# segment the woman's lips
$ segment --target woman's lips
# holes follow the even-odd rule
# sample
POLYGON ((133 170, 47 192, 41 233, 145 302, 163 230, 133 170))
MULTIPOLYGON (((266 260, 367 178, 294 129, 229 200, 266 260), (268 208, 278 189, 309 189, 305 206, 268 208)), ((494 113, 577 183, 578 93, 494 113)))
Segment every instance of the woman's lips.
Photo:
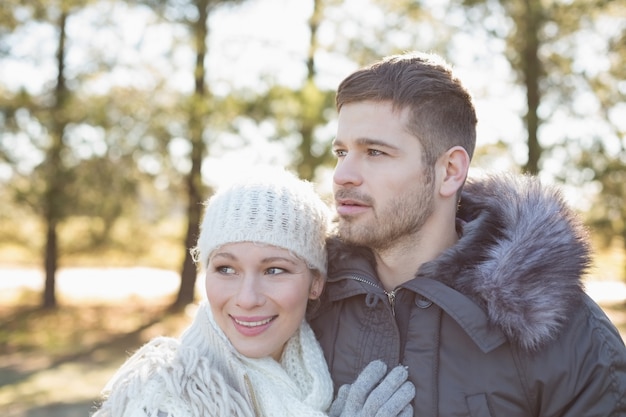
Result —
POLYGON ((242 334, 246 336, 255 336, 262 333, 270 327, 272 322, 279 316, 259 317, 239 317, 231 316, 235 329, 242 334))

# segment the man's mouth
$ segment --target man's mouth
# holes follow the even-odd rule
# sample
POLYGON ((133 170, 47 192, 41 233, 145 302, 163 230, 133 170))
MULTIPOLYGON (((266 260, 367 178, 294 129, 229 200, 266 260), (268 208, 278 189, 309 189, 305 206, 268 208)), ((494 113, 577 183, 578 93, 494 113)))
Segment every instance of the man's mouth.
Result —
POLYGON ((365 206, 365 204, 359 201, 350 199, 340 199, 336 200, 336 205, 339 206, 365 206))

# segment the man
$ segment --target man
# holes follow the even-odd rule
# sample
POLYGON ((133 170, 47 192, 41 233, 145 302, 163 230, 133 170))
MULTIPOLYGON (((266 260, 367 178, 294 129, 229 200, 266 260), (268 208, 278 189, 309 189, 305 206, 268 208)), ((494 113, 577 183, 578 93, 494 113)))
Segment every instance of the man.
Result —
POLYGON ((542 187, 535 178, 524 176, 493 176, 465 183, 476 138, 476 118, 471 97, 444 61, 433 55, 409 53, 387 58, 348 76, 337 89, 338 128, 333 148, 338 160, 333 179, 338 221, 338 237, 329 245, 329 277, 320 305, 308 317, 324 350, 336 388, 355 379, 362 367, 379 358, 390 366, 405 364, 416 389, 413 415, 421 417, 474 416, 529 417, 626 416, 626 349, 620 335, 600 308, 585 294, 581 281, 591 258, 584 228, 556 190, 542 187))

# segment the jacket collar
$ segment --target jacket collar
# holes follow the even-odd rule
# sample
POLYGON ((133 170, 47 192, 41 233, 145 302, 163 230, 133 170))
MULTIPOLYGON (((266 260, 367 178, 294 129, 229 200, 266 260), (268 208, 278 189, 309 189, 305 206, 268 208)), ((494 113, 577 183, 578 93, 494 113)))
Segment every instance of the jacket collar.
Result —
MULTIPOLYGON (((586 232, 572 210, 568 208, 559 192, 554 188, 542 186, 537 178, 528 176, 501 175, 468 182, 463 192, 458 216, 464 223, 461 239, 437 258, 420 266, 415 278, 401 286, 424 296, 438 305, 457 321, 482 349, 490 350, 504 336, 513 343, 528 351, 536 350, 557 336, 571 311, 577 306, 583 292, 581 278, 590 264, 590 255, 586 232)), ((375 274, 375 258, 369 250, 345 245, 335 239, 329 240, 329 282, 341 280, 350 274, 360 276, 382 289, 375 274)), ((371 290, 371 284, 348 280, 328 296, 338 299, 371 290)))
MULTIPOLYGON (((430 278, 422 277, 413 279, 400 286, 416 293, 416 303, 425 298, 437 305, 458 322, 468 335, 481 350, 486 353, 506 342, 506 338, 500 329, 489 325, 488 315, 473 301, 461 293, 439 281, 430 278)), ((386 294, 376 275, 372 252, 357 254, 363 249, 344 245, 339 241, 334 239, 329 242, 329 246, 333 252, 335 257, 331 262, 332 275, 327 279, 331 283, 337 283, 333 287, 333 291, 325 294, 326 301, 333 302, 357 295, 378 294, 379 298, 385 298, 386 294), (337 256, 342 256, 342 261, 337 263, 337 256)))

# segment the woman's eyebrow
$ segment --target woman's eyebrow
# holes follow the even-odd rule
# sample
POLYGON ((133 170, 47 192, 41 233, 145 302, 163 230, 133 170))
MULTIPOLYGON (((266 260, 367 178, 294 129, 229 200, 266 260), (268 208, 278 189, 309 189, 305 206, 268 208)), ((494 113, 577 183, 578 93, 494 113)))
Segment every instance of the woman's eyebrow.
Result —
POLYGON ((230 260, 236 260, 237 258, 236 256, 228 252, 218 252, 214 254, 213 253, 212 258, 223 257, 221 258, 226 258, 230 260))
POLYGON ((263 258, 262 262, 265 263, 271 263, 277 261, 284 261, 294 265, 298 264, 297 263, 296 261, 292 259, 287 257, 278 256, 275 256, 271 257, 263 258))

